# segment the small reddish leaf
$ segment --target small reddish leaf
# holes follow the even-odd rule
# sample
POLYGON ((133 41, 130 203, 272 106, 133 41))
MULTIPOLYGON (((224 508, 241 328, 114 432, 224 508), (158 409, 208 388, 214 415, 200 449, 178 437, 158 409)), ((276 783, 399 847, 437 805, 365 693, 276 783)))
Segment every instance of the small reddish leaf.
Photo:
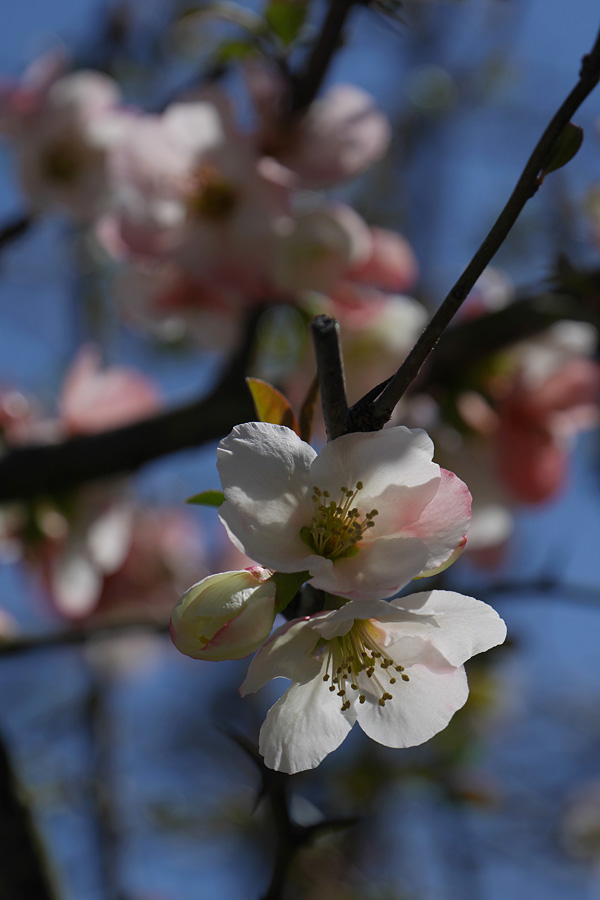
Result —
POLYGON ((299 426, 296 418, 286 397, 278 390, 267 382, 257 378, 246 378, 246 382, 252 395, 258 419, 263 422, 286 426, 299 434, 299 426))

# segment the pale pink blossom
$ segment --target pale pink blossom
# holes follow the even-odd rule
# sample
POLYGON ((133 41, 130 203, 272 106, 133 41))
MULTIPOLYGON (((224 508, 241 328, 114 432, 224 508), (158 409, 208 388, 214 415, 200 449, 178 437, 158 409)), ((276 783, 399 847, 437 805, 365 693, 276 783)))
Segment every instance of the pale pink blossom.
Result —
POLYGON ((414 286, 418 276, 418 263, 410 243, 399 233, 373 226, 371 233, 370 252, 363 261, 355 262, 345 273, 345 279, 396 293, 403 292, 414 286))
POLYGON ((102 592, 105 577, 117 571, 124 562, 131 544, 133 520, 133 508, 130 501, 125 498, 121 484, 114 482, 109 485, 91 485, 79 490, 72 499, 68 509, 50 505, 38 511, 37 516, 42 537, 41 542, 28 548, 28 557, 41 574, 43 583, 58 613, 64 617, 76 619, 87 617, 96 607, 102 592))
POLYGON ((165 507, 154 508, 134 507, 131 530, 127 552, 120 566, 110 573, 105 573, 96 605, 92 611, 94 618, 113 619, 140 614, 164 617, 171 609, 178 593, 199 573, 207 570, 204 539, 196 518, 186 509, 165 507))
POLYGON ((156 413, 162 404, 155 382, 131 366, 112 366, 102 369, 99 349, 92 345, 84 345, 79 351, 66 374, 61 391, 59 408, 61 424, 66 434, 94 433, 128 424, 156 413))
POLYGON ((270 275, 275 288, 291 294, 310 290, 329 294, 352 265, 357 265, 366 260, 371 250, 371 238, 369 230, 364 222, 356 212, 345 204, 338 203, 324 205, 311 211, 282 219, 277 230, 278 237, 273 247, 270 275))
MULTIPOLYGON (((143 257, 163 255, 179 263, 191 276, 201 280, 215 280, 225 286, 242 289, 249 295, 263 292, 277 221, 288 212, 288 191, 273 174, 262 169, 249 141, 235 130, 226 98, 214 89, 203 99, 172 105, 159 117, 145 117, 132 129, 129 139, 121 142, 113 160, 116 188, 116 207, 113 213, 111 245, 115 246, 114 233, 126 252, 143 257)), ((107 233, 105 224, 100 236, 107 233)))
POLYGON ((386 746, 399 748, 419 745, 443 729, 469 696, 464 661, 504 641, 507 627, 491 607, 473 598, 446 591, 431 591, 387 602, 354 600, 335 610, 291 621, 277 630, 252 660, 240 693, 245 694, 256 691, 273 678, 282 677, 292 680, 289 688, 270 710, 260 731, 259 747, 268 767, 290 773, 315 767, 344 741, 356 721, 368 737, 386 746))
POLYGON ((538 503, 554 495, 563 486, 567 473, 573 435, 582 429, 592 427, 599 422, 600 380, 600 366, 592 360, 576 359, 569 362, 539 385, 529 388, 518 378, 498 408, 499 424, 496 439, 497 465, 499 474, 515 498, 523 502, 538 503))
POLYGON ((291 573, 305 572, 314 587, 352 600, 390 597, 417 575, 443 565, 464 541, 470 518, 470 495, 465 485, 451 473, 441 469, 432 461, 433 445, 425 432, 398 427, 372 433, 353 433, 329 442, 318 454, 286 427, 256 422, 239 425, 218 445, 218 467, 226 500, 218 512, 233 543, 255 561, 271 569, 291 573))
POLYGON ((276 585, 272 578, 272 572, 259 566, 254 566, 247 570, 233 571, 210 575, 191 587, 183 594, 172 613, 170 631, 173 642, 179 651, 194 658, 214 661, 242 658, 251 654, 261 646, 270 634, 276 614, 276 585))
POLYGON ((243 298, 241 293, 227 288, 215 282, 193 278, 176 264, 157 259, 122 265, 116 275, 112 292, 116 305, 127 323, 167 340, 189 338, 204 349, 228 351, 237 344, 241 329, 243 298))
POLYGON ((350 84, 337 84, 328 89, 322 97, 313 102, 307 111, 300 117, 292 118, 285 112, 286 86, 275 68, 268 69, 264 64, 253 61, 246 65, 247 81, 259 120, 259 141, 263 152, 274 157, 298 175, 300 187, 325 188, 357 176, 383 157, 388 148, 391 137, 391 126, 386 116, 377 106, 373 97, 362 89, 350 84))
POLYGON ((387 118, 376 105, 372 96, 358 87, 347 84, 338 84, 329 89, 321 98, 316 100, 299 122, 287 130, 282 128, 279 151, 274 154, 282 163, 300 175, 302 186, 313 188, 322 188, 353 178, 367 169, 384 156, 391 138, 391 127, 387 118))
MULTIPOLYGON (((11 119, 5 131, 11 136, 23 187, 34 211, 62 206, 78 218, 90 219, 107 204, 109 193, 108 157, 110 149, 120 137, 127 114, 118 109, 120 95, 116 82, 99 72, 80 70, 52 80, 52 70, 33 91, 23 116, 11 119)), ((12 98, 13 111, 17 100, 12 98)))

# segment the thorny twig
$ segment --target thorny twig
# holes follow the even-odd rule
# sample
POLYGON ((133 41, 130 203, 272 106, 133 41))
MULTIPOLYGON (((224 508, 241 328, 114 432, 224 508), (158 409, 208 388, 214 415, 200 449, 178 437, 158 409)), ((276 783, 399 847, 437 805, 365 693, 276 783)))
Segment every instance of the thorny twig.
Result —
POLYGON ((491 229, 462 274, 450 291, 397 372, 389 379, 378 397, 372 400, 369 394, 357 402, 349 411, 353 430, 362 431, 379 430, 389 419, 395 407, 419 371, 441 336, 480 276, 506 238, 526 203, 537 191, 541 182, 539 176, 548 162, 560 136, 573 115, 600 81, 600 31, 591 52, 583 58, 578 82, 558 110, 545 130, 529 159, 508 201, 491 229))

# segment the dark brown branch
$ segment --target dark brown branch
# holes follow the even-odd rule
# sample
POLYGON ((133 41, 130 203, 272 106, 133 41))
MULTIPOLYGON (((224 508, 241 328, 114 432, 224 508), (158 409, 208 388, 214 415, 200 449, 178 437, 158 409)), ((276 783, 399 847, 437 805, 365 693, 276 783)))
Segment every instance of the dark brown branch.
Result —
POLYGON ((550 122, 532 153, 507 203, 476 253, 435 314, 397 372, 387 383, 379 397, 374 401, 362 399, 351 410, 352 425, 358 430, 378 430, 388 421, 396 405, 416 376, 442 334, 484 270, 492 259, 512 228, 526 203, 536 192, 540 184, 539 176, 551 157, 558 139, 575 112, 595 87, 600 79, 600 31, 591 52, 583 58, 579 80, 550 122))
POLYGON ((0 250, 4 249, 7 245, 27 232, 33 223, 33 216, 29 214, 23 214, 5 224, 0 227, 0 250))
POLYGON ((332 58, 340 44, 341 34, 351 9, 359 0, 330 0, 328 11, 322 29, 304 68, 299 74, 292 78, 292 84, 290 102, 290 114, 295 115, 301 114, 308 108, 315 98, 319 90, 332 58))
POLYGON ((566 319, 584 321, 600 324, 599 313, 579 297, 549 292, 535 296, 522 297, 504 308, 452 326, 443 333, 427 366, 423 368, 410 389, 427 390, 438 387, 447 388, 452 386, 458 377, 464 378, 466 371, 478 365, 487 358, 520 340, 528 339, 559 321, 566 319), (465 359, 465 348, 469 348, 468 360, 465 359))
POLYGON ((35 827, 34 821, 13 768, 9 754, 1 735, 0 736, 0 900, 23 900, 28 897, 37 900, 58 900, 58 894, 52 881, 44 851, 35 827))
POLYGON ((235 424, 253 419, 255 415, 252 402, 243 380, 252 349, 256 322, 256 316, 248 327, 244 344, 231 363, 215 390, 207 397, 164 412, 131 425, 98 434, 77 437, 58 444, 29 446, 13 450, 0 459, 0 502, 28 499, 43 494, 53 493, 73 488, 86 481, 132 471, 160 456, 217 439, 228 433, 235 424))
POLYGON ((52 649, 61 646, 73 645, 110 638, 117 634, 132 631, 149 631, 156 634, 167 634, 169 627, 169 622, 147 617, 141 618, 136 618, 94 622, 88 624, 75 626, 68 626, 41 634, 19 635, 0 639, 0 657, 41 650, 52 649))
POLYGON ((335 319, 326 315, 319 315, 312 321, 311 328, 315 350, 323 412, 328 440, 332 440, 350 431, 350 422, 346 398, 345 383, 340 343, 339 326, 335 319))

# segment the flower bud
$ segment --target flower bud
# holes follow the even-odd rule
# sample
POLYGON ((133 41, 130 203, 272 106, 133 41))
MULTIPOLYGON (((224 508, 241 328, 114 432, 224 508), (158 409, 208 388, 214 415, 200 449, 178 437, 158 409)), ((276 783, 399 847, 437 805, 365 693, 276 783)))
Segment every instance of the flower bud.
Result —
POLYGON ((180 599, 173 610, 170 627, 172 641, 180 652, 193 658, 217 661, 243 658, 258 649, 270 634, 276 613, 276 585, 271 578, 272 572, 259 566, 248 569, 210 575, 191 587, 180 599))

